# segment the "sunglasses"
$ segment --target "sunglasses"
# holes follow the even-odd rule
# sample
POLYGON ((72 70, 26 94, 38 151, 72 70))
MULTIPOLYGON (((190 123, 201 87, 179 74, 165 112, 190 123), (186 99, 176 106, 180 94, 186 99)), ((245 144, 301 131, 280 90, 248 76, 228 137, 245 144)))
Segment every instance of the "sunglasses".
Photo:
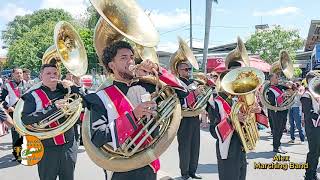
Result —
POLYGON ((179 70, 190 71, 191 71, 192 68, 184 68, 182 69, 179 70))

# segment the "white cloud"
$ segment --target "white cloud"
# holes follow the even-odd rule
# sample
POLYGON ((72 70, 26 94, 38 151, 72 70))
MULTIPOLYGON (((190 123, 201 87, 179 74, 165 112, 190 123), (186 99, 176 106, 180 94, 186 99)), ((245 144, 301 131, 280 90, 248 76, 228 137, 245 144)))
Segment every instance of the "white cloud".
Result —
POLYGON ((253 16, 275 16, 291 14, 298 14, 300 10, 300 9, 296 7, 291 6, 289 7, 279 8, 267 11, 256 11, 256 9, 253 13, 253 16))
POLYGON ((78 16, 84 13, 86 9, 88 6, 88 0, 43 0, 40 6, 40 8, 61 8, 69 12, 74 16, 78 16))
POLYGON ((187 10, 185 9, 176 9, 175 11, 171 12, 161 12, 158 10, 152 10, 150 14, 150 17, 157 28, 162 29, 166 29, 179 26, 188 24, 189 22, 189 14, 187 10))
POLYGON ((176 42, 167 42, 161 43, 161 41, 157 47, 157 51, 162 51, 169 52, 173 53, 174 52, 178 49, 178 43, 176 42))
POLYGON ((17 6, 17 5, 10 3, 4 6, 0 9, 0 18, 4 20, 5 21, 11 21, 13 20, 15 16, 20 15, 18 16, 23 16, 23 15, 32 13, 32 11, 30 10, 25 9, 17 6))
MULTIPOLYGON (((160 51, 164 51, 173 53, 173 52, 177 51, 178 47, 178 41, 174 42, 172 41, 169 41, 165 42, 160 42, 158 46, 157 45, 157 50, 160 51)), ((195 48, 203 48, 204 46, 204 41, 199 39, 195 39, 197 40, 193 40, 193 42, 192 46, 195 48)), ((188 46, 190 45, 189 40, 190 39, 185 40, 185 41, 188 45, 188 46)), ((213 47, 213 46, 209 41, 209 46, 207 47, 213 47)))

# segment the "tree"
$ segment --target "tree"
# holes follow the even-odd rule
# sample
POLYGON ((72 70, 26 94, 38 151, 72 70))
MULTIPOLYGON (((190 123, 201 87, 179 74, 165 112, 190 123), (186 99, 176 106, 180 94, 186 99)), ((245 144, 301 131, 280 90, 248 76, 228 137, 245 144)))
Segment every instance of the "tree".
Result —
POLYGON ((55 25, 59 21, 67 21, 72 22, 73 20, 70 14, 60 9, 44 9, 34 12, 33 14, 22 16, 17 16, 13 21, 9 22, 6 28, 6 31, 2 34, 2 38, 9 48, 8 52, 9 66, 20 66, 24 68, 28 68, 33 70, 37 72, 42 64, 41 61, 43 54, 47 48, 53 45, 53 33, 55 25))
POLYGON ((247 49, 251 51, 251 53, 258 54, 260 55, 262 59, 263 59, 269 63, 272 63, 278 60, 280 51, 283 50, 287 50, 289 53, 293 61, 294 59, 296 50, 302 48, 303 44, 303 39, 299 36, 299 32, 296 30, 286 30, 282 28, 279 26, 274 26, 276 27, 270 29, 257 31, 256 30, 255 34, 251 35, 250 39, 246 42, 246 45, 247 49))
POLYGON ((83 42, 87 53, 88 63, 88 70, 90 70, 94 68, 97 69, 99 69, 99 63, 98 58, 96 54, 95 49, 93 45, 93 33, 94 35, 93 29, 85 28, 83 28, 79 30, 79 32, 80 36, 83 42))
POLYGON ((9 66, 18 66, 31 69, 36 72, 39 70, 42 63, 42 57, 47 48, 53 45, 53 30, 55 26, 56 22, 50 21, 43 24, 32 27, 29 32, 23 34, 23 37, 17 40, 9 46, 8 54, 9 62, 9 66))
POLYGON ((302 73, 302 69, 298 68, 295 68, 294 71, 294 76, 297 77, 301 77, 302 73))
POLYGON ((73 21, 73 19, 71 15, 65 11, 61 9, 41 9, 43 10, 36 11, 32 14, 25 15, 23 16, 16 16, 14 20, 8 23, 6 29, 2 34, 2 38, 6 44, 8 46, 12 45, 15 41, 23 37, 25 33, 27 33, 31 31, 33 27, 38 26, 47 22, 57 22, 62 20, 67 21, 73 21))
MULTIPOLYGON (((9 48, 7 56, 8 56, 8 67, 18 66, 31 69, 36 72, 38 72, 42 63, 42 57, 47 48, 53 45, 53 33, 56 23, 60 21, 66 21, 71 23, 75 28, 79 34, 84 44, 87 54, 89 63, 88 72, 93 68, 99 69, 98 59, 96 55, 93 43, 94 26, 90 26, 88 20, 84 23, 90 27, 89 28, 83 27, 77 21, 72 18, 70 14, 60 9, 46 9, 37 11, 30 15, 18 16, 11 22, 7 26, 5 33, 2 34, 2 39, 5 41, 9 48)), ((89 20, 94 18, 94 9, 87 9, 91 11, 89 20)))

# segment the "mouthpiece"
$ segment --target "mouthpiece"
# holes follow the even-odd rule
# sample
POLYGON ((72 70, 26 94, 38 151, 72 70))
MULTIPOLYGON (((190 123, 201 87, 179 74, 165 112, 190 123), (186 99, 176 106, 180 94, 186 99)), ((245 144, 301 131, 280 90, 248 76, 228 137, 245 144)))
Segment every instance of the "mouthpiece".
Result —
POLYGON ((136 66, 134 65, 130 65, 129 68, 130 71, 134 71, 136 68, 136 66))

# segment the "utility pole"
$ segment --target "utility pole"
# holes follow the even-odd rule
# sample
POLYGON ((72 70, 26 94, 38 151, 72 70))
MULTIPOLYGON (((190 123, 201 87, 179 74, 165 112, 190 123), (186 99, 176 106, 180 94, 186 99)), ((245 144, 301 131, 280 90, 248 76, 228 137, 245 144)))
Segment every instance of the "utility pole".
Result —
POLYGON ((192 0, 190 0, 189 4, 190 8, 190 13, 189 11, 190 17, 190 46, 191 50, 193 50, 192 39, 192 0))
POLYGON ((206 69, 207 63, 207 59, 208 49, 209 39, 210 31, 211 21, 212 1, 215 1, 217 4, 217 0, 206 0, 206 7, 205 24, 205 31, 204 44, 203 55, 203 59, 202 68, 205 74, 207 71, 207 67, 206 69))

